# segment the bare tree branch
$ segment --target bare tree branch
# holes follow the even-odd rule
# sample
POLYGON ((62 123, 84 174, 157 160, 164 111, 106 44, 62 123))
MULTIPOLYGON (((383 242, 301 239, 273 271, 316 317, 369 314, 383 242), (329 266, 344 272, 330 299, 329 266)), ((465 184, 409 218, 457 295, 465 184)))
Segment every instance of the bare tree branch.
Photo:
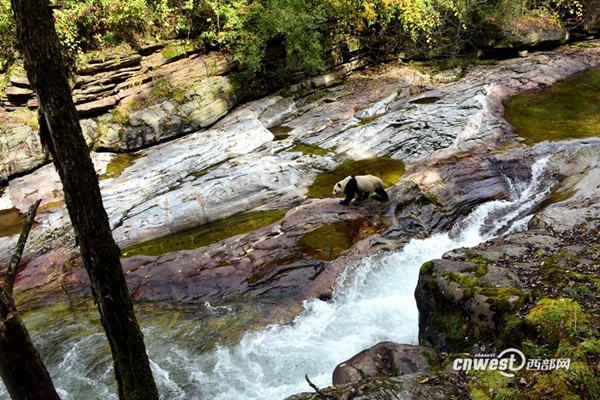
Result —
POLYGON ((14 281, 18 272, 18 268, 22 255, 30 230, 38 209, 41 199, 31 205, 26 216, 24 224, 14 252, 7 270, 4 283, 4 289, 7 294, 12 297, 14 281))
POLYGON ((305 374, 305 379, 312 389, 314 389, 319 396, 323 399, 335 399, 335 397, 331 395, 326 394, 317 386, 312 382, 309 379, 307 374, 305 374))

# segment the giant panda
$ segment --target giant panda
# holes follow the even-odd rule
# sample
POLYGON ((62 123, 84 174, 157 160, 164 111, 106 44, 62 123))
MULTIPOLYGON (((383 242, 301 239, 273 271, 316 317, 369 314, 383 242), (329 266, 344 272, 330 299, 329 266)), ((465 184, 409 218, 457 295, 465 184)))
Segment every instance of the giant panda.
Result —
POLYGON ((358 196, 357 201, 367 199, 372 191, 378 194, 381 201, 388 201, 389 198, 383 187, 383 183, 381 179, 372 175, 358 175, 356 176, 352 175, 338 182, 334 185, 333 194, 337 195, 341 193, 345 193, 345 199, 340 201, 340 204, 347 206, 357 193, 358 196))

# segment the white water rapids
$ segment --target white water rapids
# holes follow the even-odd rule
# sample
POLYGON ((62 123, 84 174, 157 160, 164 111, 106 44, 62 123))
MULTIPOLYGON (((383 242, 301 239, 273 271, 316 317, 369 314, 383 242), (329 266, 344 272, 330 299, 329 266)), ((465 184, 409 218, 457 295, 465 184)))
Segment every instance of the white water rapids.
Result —
MULTIPOLYGON (((277 400, 298 392, 311 391, 304 379, 306 373, 317 386, 329 386, 334 367, 360 351, 382 341, 417 344, 418 316, 414 295, 420 267, 426 261, 438 258, 451 249, 474 246, 502 232, 524 229, 529 218, 526 214, 546 196, 549 188, 541 188, 541 177, 547 158, 534 163, 531 182, 510 182, 512 199, 489 202, 478 207, 450 233, 436 235, 423 240, 412 240, 402 250, 379 257, 369 258, 348 267, 331 301, 310 300, 306 302, 304 312, 288 325, 279 325, 248 333, 234 347, 221 347, 207 353, 193 347, 194 331, 186 332, 187 339, 180 341, 164 340, 164 328, 153 327, 144 330, 147 346, 158 385, 164 399, 245 400, 277 400)), ((52 331, 34 332, 33 336, 38 347, 53 346, 62 348, 51 360, 45 360, 61 397, 65 399, 99 399, 116 398, 111 365, 103 334, 86 332, 78 322, 55 326, 52 331), (65 342, 52 341, 63 330, 71 330, 65 342)), ((5 390, 0 388, 0 397, 7 398, 5 390)))

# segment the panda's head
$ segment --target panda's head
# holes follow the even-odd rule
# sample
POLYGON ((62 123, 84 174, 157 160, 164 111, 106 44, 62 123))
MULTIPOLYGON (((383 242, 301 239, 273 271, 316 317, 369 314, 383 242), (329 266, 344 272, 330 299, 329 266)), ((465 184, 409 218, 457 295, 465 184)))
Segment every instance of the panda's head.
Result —
POLYGON ((345 185, 343 181, 342 181, 335 183, 333 190, 333 195, 337 195, 343 193, 345 185))

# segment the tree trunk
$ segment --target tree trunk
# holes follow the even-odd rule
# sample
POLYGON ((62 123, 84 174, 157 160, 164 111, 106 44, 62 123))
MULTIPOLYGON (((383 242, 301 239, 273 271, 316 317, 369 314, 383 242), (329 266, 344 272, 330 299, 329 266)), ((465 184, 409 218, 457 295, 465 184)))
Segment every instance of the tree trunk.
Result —
POLYGON ((29 80, 36 93, 42 118, 40 129, 42 140, 49 150, 62 182, 66 205, 77 236, 83 261, 91 283, 92 290, 111 349, 120 399, 138 399, 149 400, 158 398, 157 388, 152 375, 141 332, 134 313, 133 306, 120 262, 120 251, 114 240, 103 205, 97 177, 78 119, 67 78, 66 66, 63 60, 51 10, 47 0, 11 0, 17 27, 18 38, 29 80), (50 137, 44 137, 45 131, 50 137))
POLYGON ((41 200, 38 200, 29 210, 16 248, 8 268, 5 278, 4 287, 0 287, 0 375, 12 399, 59 399, 51 379, 39 354, 34 346, 26 329, 18 313, 12 298, 12 292, 14 281, 18 272, 18 267, 22 253, 26 243, 29 232, 41 200))
POLYGON ((10 296, 0 287, 0 373, 9 394, 13 400, 35 399, 60 400, 49 375, 38 352, 35 348, 10 296))
POLYGON ((41 199, 36 201, 37 202, 31 205, 26 216, 25 221, 14 252, 9 264, 5 277, 4 284, 4 289, 8 295, 12 297, 14 283, 17 275, 20 262, 29 234, 32 225, 36 215, 41 199))

